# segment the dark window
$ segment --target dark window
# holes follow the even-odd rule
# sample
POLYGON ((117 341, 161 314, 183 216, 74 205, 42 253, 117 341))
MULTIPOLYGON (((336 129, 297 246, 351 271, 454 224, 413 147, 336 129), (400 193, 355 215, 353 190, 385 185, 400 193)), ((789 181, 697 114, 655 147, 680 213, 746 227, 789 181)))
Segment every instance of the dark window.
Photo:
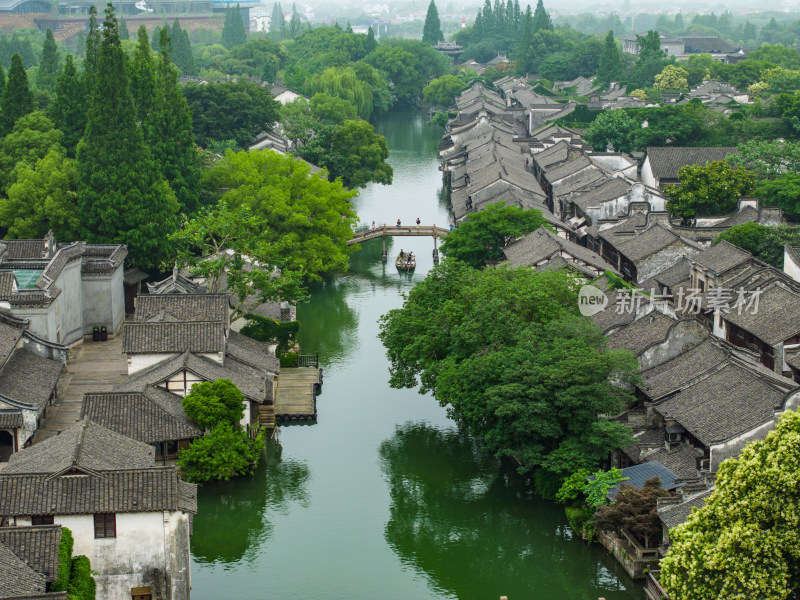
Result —
POLYGON ((102 513, 94 515, 94 520, 95 538, 116 538, 116 530, 115 513, 102 513))
POLYGON ((54 524, 54 515, 32 515, 32 525, 50 525, 54 524))

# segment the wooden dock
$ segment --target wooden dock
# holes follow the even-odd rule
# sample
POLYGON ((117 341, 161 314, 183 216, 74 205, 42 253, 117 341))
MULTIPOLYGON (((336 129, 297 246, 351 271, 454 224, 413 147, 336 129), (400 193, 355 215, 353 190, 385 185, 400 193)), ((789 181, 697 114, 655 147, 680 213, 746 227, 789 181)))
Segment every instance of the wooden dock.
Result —
POLYGON ((279 423, 298 421, 315 421, 317 417, 316 398, 321 389, 322 381, 322 370, 315 367, 299 367, 297 368, 282 368, 277 382, 277 395, 275 405, 275 420, 279 423))

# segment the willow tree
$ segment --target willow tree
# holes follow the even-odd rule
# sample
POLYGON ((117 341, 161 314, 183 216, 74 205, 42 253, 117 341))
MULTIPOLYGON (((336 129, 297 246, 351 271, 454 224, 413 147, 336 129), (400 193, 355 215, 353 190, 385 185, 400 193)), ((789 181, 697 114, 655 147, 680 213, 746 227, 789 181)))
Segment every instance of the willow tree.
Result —
POLYGON ((310 96, 319 93, 325 93, 345 100, 353 104, 356 108, 358 115, 364 119, 368 119, 373 112, 373 97, 372 92, 368 85, 361 81, 351 67, 340 68, 331 67, 315 75, 307 82, 305 92, 310 96))
POLYGON ((145 144, 135 114, 135 109, 126 74, 125 59, 118 33, 118 25, 113 6, 109 4, 106 10, 94 84, 91 94, 86 131, 78 147, 79 179, 78 196, 84 236, 90 242, 127 244, 131 262, 144 267, 155 267, 168 258, 171 247, 166 237, 176 226, 177 201, 145 144))

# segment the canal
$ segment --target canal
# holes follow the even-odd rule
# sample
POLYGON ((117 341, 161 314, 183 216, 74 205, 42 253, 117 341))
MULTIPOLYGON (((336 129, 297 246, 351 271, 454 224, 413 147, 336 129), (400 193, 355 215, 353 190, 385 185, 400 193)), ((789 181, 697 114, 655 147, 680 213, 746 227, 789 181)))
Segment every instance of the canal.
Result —
MULTIPOLYGON (((432 397, 388 387, 388 363, 377 335, 379 316, 402 304, 402 296, 432 268, 432 239, 398 237, 388 252, 392 258, 402 245, 419 256, 414 274, 398 274, 393 264, 382 265, 380 240, 367 243, 352 257, 350 273, 312 288, 310 301, 297 309, 304 351, 319 352, 324 369, 324 387, 318 402, 319 421, 313 426, 284 426, 255 477, 201 488, 192 544, 192 595, 195 600, 244 599, 358 600, 496 600, 503 594, 511 600, 641 600, 643 593, 602 548, 574 541, 561 507, 533 497, 514 475, 458 431, 432 397)), ((375 128, 387 138, 395 177, 392 187, 373 186, 363 191, 356 202, 361 221, 412 223, 418 216, 424 224, 448 225, 446 209, 436 194, 442 183, 436 156, 442 130, 425 125, 419 114, 392 114, 380 119, 375 128)))

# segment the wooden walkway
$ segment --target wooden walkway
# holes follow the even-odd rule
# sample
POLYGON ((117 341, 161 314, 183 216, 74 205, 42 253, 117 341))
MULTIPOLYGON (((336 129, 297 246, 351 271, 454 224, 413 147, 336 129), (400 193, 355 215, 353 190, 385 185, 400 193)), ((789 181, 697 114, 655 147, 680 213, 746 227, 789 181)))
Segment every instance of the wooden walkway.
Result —
POLYGON ((84 393, 89 392, 102 392, 111 391, 113 387, 127 380, 127 358, 121 353, 123 336, 119 335, 114 339, 103 342, 87 342, 70 349, 68 363, 59 380, 58 398, 55 405, 49 409, 43 425, 34 433, 34 443, 38 442, 58 434, 76 423, 79 419, 84 393))
POLYGON ((278 377, 277 392, 275 407, 275 418, 277 422, 306 421, 315 421, 317 416, 316 397, 322 386, 322 370, 314 367, 300 367, 298 368, 282 368, 278 377))

